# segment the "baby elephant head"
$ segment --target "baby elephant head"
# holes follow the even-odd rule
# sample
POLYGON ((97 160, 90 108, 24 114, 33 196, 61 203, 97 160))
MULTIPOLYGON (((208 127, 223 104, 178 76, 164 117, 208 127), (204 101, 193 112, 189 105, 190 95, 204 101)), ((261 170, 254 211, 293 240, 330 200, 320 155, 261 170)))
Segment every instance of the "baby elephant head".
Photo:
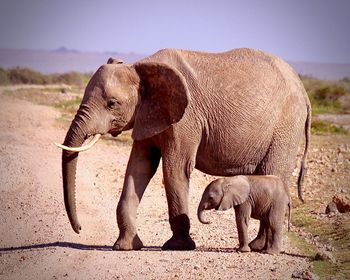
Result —
POLYGON ((230 177, 217 179, 211 182, 206 188, 203 194, 200 202, 198 208, 197 213, 199 221, 204 224, 209 224, 209 221, 205 220, 204 215, 204 211, 213 209, 223 211, 235 206, 239 205, 246 201, 249 196, 250 190, 250 184, 244 176, 236 176, 234 177, 230 177))

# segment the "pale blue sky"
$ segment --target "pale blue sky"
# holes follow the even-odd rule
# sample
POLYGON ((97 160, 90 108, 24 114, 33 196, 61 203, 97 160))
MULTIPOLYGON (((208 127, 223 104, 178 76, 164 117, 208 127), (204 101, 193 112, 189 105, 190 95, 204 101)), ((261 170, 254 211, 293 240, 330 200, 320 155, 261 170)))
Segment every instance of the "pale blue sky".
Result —
POLYGON ((244 1, 214 0, 175 0, 171 1, 101 0, 97 1, 81 0, 61 0, 57 1, 43 0, 0 0, 0 48, 35 49, 56 49, 62 46, 73 49, 91 51, 135 52, 145 54, 150 54, 162 48, 168 47, 217 52, 239 47, 250 47, 263 50, 280 56, 286 60, 345 63, 350 63, 350 1, 346 0, 248 0, 244 1))

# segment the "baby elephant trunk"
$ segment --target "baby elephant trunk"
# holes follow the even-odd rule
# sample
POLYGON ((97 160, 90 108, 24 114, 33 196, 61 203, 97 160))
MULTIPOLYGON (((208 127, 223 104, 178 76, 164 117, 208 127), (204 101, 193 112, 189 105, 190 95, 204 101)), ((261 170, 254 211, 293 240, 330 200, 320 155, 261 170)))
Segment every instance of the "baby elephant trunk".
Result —
POLYGON ((201 202, 200 204, 197 211, 197 215, 200 222, 204 224, 210 224, 210 221, 206 220, 204 217, 204 213, 205 209, 204 204, 203 206, 201 202))

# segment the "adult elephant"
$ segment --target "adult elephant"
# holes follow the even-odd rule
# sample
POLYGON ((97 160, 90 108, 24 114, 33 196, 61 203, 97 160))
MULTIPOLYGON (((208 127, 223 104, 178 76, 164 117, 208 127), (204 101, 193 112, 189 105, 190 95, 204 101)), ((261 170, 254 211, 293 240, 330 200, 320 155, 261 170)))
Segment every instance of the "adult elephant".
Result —
POLYGON ((218 54, 170 49, 164 49, 134 64, 130 65, 111 59, 107 64, 100 67, 88 83, 81 105, 68 131, 63 145, 62 166, 65 207, 71 224, 75 232, 79 233, 81 227, 77 219, 75 195, 75 177, 78 152, 90 147, 101 135, 109 133, 115 136, 126 130, 133 129, 132 136, 134 141, 127 168, 122 192, 117 209, 117 218, 120 234, 112 249, 119 250, 141 249, 143 245, 137 234, 135 222, 138 205, 150 180, 155 173, 161 158, 169 213, 169 220, 173 236, 163 245, 162 249, 175 250, 187 250, 195 248, 195 244, 189 235, 190 225, 188 214, 188 203, 189 181, 192 170, 196 168, 208 174, 220 176, 230 176, 240 174, 273 174, 281 177, 285 185, 289 185, 291 174, 294 167, 299 143, 305 131, 306 143, 298 182, 300 199, 302 180, 305 168, 304 164, 308 148, 310 128, 310 102, 300 79, 290 66, 277 57, 252 49, 236 49, 218 54), (91 144, 82 146, 85 139, 92 135, 96 136, 91 144))

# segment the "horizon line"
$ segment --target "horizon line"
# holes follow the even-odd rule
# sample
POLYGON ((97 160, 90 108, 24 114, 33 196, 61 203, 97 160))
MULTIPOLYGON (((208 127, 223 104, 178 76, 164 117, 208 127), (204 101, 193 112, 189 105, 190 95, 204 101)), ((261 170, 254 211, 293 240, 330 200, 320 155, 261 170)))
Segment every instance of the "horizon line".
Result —
MULTIPOLYGON (((30 48, 4 47, 0 47, 0 50, 21 51, 34 51, 51 52, 74 53, 84 53, 107 54, 123 54, 127 55, 146 56, 152 55, 150 54, 133 51, 124 52, 122 51, 116 51, 108 50, 104 51, 92 50, 85 50, 70 48, 64 46, 60 46, 60 47, 53 49, 38 49, 30 48)), ((299 59, 294 60, 292 59, 287 59, 281 58, 288 62, 297 63, 303 63, 322 64, 345 65, 349 65, 350 61, 348 62, 336 62, 326 61, 328 62, 320 61, 301 60, 299 59)), ((207 51, 205 52, 212 53, 221 53, 219 52, 215 52, 207 51)), ((165 48, 161 48, 159 50, 163 49, 165 48)))

